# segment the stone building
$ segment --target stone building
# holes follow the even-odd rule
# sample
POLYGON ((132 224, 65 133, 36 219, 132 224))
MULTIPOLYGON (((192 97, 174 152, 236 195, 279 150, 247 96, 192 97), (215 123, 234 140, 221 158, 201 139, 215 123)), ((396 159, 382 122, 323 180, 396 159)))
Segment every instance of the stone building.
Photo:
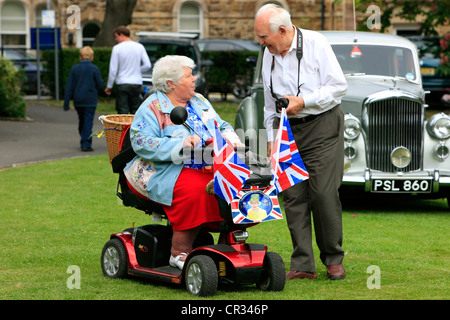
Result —
MULTIPOLYGON (((291 12, 293 23, 304 28, 315 30, 353 30, 353 17, 352 0, 279 0, 275 1, 261 0, 137 0, 132 16, 132 22, 129 26, 135 39, 134 33, 141 31, 176 32, 197 32, 200 38, 227 38, 256 40, 253 31, 254 15, 261 6, 268 2, 276 2, 291 12)), ((61 29, 61 41, 62 47, 81 47, 85 45, 91 45, 102 25, 106 8, 106 0, 95 1, 89 0, 0 0, 0 46, 30 48, 31 44, 31 28, 42 27, 54 21, 56 27, 61 29), (55 20, 51 20, 51 13, 49 9, 54 11, 55 20)), ((393 21, 390 33, 399 33, 403 30, 410 32, 418 29, 418 24, 401 21, 393 21)))

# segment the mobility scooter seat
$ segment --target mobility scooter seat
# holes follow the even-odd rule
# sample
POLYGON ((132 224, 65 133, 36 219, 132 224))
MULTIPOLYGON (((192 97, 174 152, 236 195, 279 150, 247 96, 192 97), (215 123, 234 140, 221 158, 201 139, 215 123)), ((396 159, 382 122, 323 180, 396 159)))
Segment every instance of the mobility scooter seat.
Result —
POLYGON ((131 146, 129 146, 121 151, 116 157, 114 157, 111 163, 112 164, 113 172, 119 174, 119 179, 117 189, 117 196, 122 200, 124 205, 128 207, 133 207, 143 211, 150 215, 154 212, 159 214, 164 217, 166 217, 165 211, 161 205, 143 197, 138 195, 131 190, 128 184, 123 170, 128 162, 132 160, 136 155, 134 151, 131 146), (120 191, 118 190, 120 185, 120 191))

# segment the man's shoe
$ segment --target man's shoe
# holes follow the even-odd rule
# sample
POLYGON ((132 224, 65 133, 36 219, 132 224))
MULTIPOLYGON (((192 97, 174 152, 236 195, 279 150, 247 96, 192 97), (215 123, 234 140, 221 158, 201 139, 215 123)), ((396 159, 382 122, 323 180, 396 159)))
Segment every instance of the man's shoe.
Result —
POLYGON ((327 266, 327 277, 331 280, 338 280, 345 279, 346 275, 345 269, 344 268, 342 264, 337 264, 339 265, 331 265, 327 266))
POLYGON ((286 280, 301 279, 316 279, 317 277, 316 273, 314 272, 305 272, 292 270, 286 273, 286 280))
POLYGON ((91 147, 86 147, 88 148, 82 148, 80 149, 84 152, 90 152, 95 150, 91 147))

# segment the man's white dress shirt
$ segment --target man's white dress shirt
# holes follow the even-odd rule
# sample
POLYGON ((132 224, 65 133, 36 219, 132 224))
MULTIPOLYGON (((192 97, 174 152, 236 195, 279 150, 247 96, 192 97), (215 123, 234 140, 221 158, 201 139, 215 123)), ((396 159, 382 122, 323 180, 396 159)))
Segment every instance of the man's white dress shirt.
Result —
POLYGON ((275 117, 281 115, 276 113, 275 104, 275 100, 272 96, 270 89, 270 85, 271 69, 273 57, 275 57, 275 64, 272 73, 273 92, 279 99, 285 95, 297 95, 298 89, 298 85, 301 85, 299 97, 303 97, 305 104, 305 108, 300 111, 297 115, 290 117, 304 117, 310 115, 315 115, 329 110, 341 103, 341 99, 345 94, 347 90, 347 82, 337 59, 327 39, 320 33, 313 31, 301 29, 303 40, 303 56, 300 66, 300 76, 298 84, 298 60, 296 55, 297 45, 297 28, 295 28, 295 34, 289 51, 283 59, 280 54, 273 55, 266 48, 264 52, 262 74, 263 78, 265 103, 264 110, 264 123, 268 136, 268 141, 273 141, 273 132, 272 125, 275 117))

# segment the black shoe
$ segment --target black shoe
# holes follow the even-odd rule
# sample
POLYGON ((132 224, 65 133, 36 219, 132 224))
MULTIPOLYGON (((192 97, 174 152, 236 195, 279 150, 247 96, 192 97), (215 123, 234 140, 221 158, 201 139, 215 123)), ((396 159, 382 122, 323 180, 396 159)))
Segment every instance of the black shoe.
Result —
POLYGON ((81 151, 86 152, 90 152, 95 150, 91 147, 86 147, 88 148, 81 148, 81 151))

